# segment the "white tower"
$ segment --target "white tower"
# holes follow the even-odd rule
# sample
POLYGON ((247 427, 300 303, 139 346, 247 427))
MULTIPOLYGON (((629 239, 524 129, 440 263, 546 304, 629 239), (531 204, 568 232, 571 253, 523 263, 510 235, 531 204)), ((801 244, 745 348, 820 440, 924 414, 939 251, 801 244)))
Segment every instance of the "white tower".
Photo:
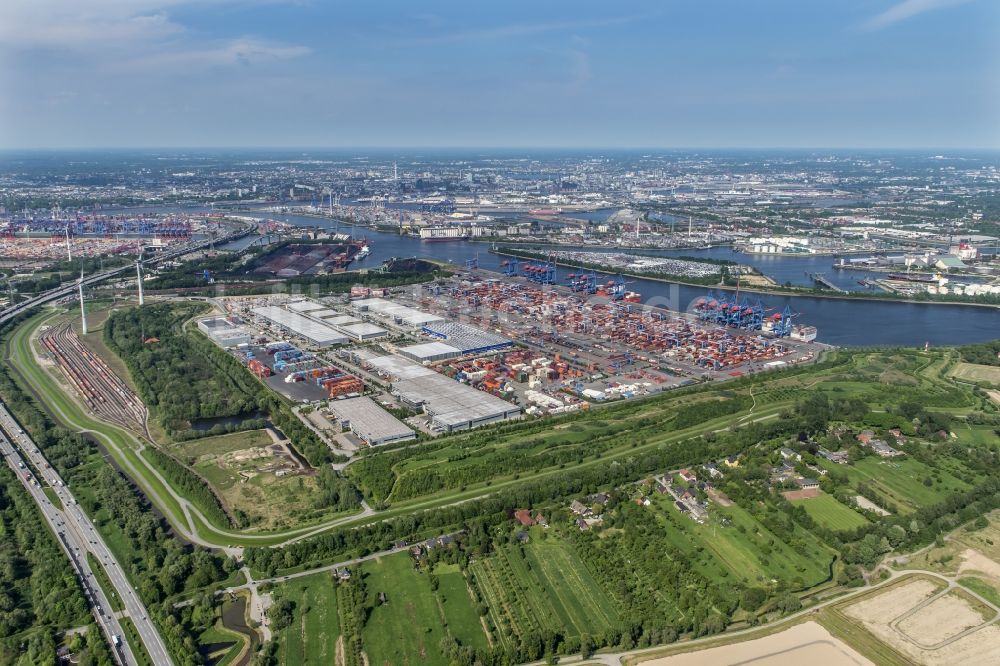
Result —
POLYGON ((72 261, 71 244, 69 234, 69 224, 67 224, 65 228, 66 250, 67 248, 68 261, 72 261))
POLYGON ((397 164, 398 163, 394 162, 393 169, 393 179, 394 181, 398 181, 398 171, 397 164))
POLYGON ((692 235, 693 227, 693 219, 690 215, 689 218, 689 222, 688 237, 689 241, 692 235))
POLYGON ((138 301, 140 306, 144 305, 144 301, 143 280, 141 270, 141 263, 137 259, 136 264, 137 277, 138 291, 138 301))
POLYGON ((81 276, 78 282, 79 297, 81 314, 81 327, 83 335, 87 335, 88 331, 87 322, 85 312, 83 290, 83 275, 81 271, 81 276))

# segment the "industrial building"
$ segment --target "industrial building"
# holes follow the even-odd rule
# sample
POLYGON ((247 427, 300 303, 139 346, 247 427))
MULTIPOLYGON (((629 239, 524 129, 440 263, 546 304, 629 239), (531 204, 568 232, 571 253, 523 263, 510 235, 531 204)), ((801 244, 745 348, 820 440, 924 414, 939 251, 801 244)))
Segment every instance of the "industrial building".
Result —
POLYGON ((251 309, 253 313, 293 335, 300 337, 316 347, 324 347, 348 342, 348 338, 332 327, 309 318, 303 315, 278 306, 264 306, 251 309))
POLYGON ((417 328, 429 323, 443 321, 442 317, 413 308, 395 303, 389 300, 380 298, 370 298, 353 301, 352 307, 360 312, 367 312, 387 318, 397 324, 417 328))
POLYGON ((335 326, 340 326, 358 323, 360 323, 361 319, 348 315, 342 315, 334 312, 334 316, 328 316, 324 315, 320 317, 326 323, 335 326))
POLYGON ((402 347, 397 350, 400 355, 420 363, 441 361, 456 357, 462 354, 459 349, 442 342, 430 342, 402 347))
POLYGON ((492 395, 440 374, 432 369, 397 355, 378 356, 372 350, 353 350, 352 357, 358 362, 368 367, 381 376, 389 378, 393 395, 412 408, 421 409, 431 418, 431 425, 435 428, 447 432, 472 428, 495 422, 519 417, 522 411, 519 407, 492 395))
POLYGON ((250 343, 252 338, 246 330, 229 319, 221 317, 201 320, 198 323, 198 328, 217 344, 224 348, 231 348, 250 343))
POLYGON ((287 303, 285 307, 294 312, 307 313, 326 309, 327 307, 320 303, 307 299, 287 303))
POLYGON ((392 383, 392 393, 410 407, 421 408, 431 419, 431 427, 446 432, 474 428, 496 422, 520 417, 521 408, 483 391, 478 390, 432 371, 427 375, 392 383))
POLYGON ((383 337, 387 335, 388 331, 378 326, 367 323, 357 323, 337 327, 337 329, 357 341, 364 341, 383 337))
POLYGON ((463 354, 480 354, 510 348, 514 343, 509 339, 473 327, 453 322, 440 321, 424 324, 421 331, 438 339, 447 340, 448 345, 458 350, 463 354))
POLYGON ((415 432, 382 408, 368 397, 357 397, 341 400, 331 400, 329 404, 330 411, 341 423, 344 428, 348 428, 360 438, 371 446, 416 439, 415 432))

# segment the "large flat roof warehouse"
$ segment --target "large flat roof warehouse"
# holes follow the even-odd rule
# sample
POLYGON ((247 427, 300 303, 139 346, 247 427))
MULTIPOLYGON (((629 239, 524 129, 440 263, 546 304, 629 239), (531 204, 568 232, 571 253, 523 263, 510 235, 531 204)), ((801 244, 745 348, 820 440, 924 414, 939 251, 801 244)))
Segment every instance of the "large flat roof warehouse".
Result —
POLYGON ((521 412, 520 408, 490 394, 476 389, 432 371, 432 374, 398 381, 392 384, 392 393, 405 402, 415 406, 423 406, 424 410, 430 417, 433 426, 445 431, 469 429, 495 422, 519 417, 521 412))
POLYGON ((358 299, 352 303, 352 307, 359 311, 375 313, 400 323, 415 327, 432 322, 442 321, 441 317, 381 298, 358 299))
POLYGON ((384 328, 367 323, 358 323, 344 326, 338 326, 338 330, 356 340, 361 341, 385 336, 388 332, 384 328))
POLYGON ((307 299, 305 300, 295 301, 287 303, 286 307, 290 310, 297 312, 311 312, 326 309, 326 306, 320 303, 307 299))
POLYGON ((338 316, 341 314, 331 309, 324 308, 317 310, 312 310, 308 312, 308 316, 318 319, 325 319, 338 316))
POLYGON ((324 323, 337 326, 352 324, 361 322, 361 320, 350 315, 343 315, 335 312, 334 315, 329 316, 316 313, 311 316, 317 316, 325 321, 324 323))
POLYGON ((427 362, 434 362, 449 359, 461 355, 460 350, 448 344, 441 342, 429 342, 427 343, 417 344, 399 348, 397 352, 401 355, 420 363, 427 362))
POLYGON ((329 405, 330 412, 360 438, 372 446, 398 441, 410 440, 416 437, 415 432, 368 397, 357 397, 343 400, 330 400, 329 405))
POLYGON ((294 334, 307 340, 317 346, 326 346, 345 343, 349 340, 336 329, 308 318, 302 315, 277 306, 263 306, 252 309, 253 313, 294 334))
POLYGON ((485 352, 502 349, 512 346, 512 340, 503 337, 474 327, 452 322, 442 322, 428 323, 423 326, 423 331, 428 334, 447 341, 447 344, 459 350, 464 354, 485 352))
MULTIPOLYGON (((396 380, 408 379, 433 375, 437 374, 434 370, 397 355, 387 355, 364 358, 363 360, 384 375, 396 380)), ((363 356, 358 352, 359 357, 363 356)))

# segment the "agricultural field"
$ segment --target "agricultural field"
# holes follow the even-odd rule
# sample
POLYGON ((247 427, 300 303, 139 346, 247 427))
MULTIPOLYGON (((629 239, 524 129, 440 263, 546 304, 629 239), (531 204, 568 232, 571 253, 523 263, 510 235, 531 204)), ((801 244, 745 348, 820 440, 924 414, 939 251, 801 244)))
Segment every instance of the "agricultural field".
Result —
POLYGON ((546 630, 563 632, 567 635, 598 634, 614 625, 618 618, 615 605, 575 554, 571 546, 553 537, 536 542, 540 537, 539 530, 533 530, 534 537, 530 544, 499 549, 495 554, 473 563, 470 568, 481 596, 489 608, 489 616, 496 638, 501 645, 510 645, 512 640, 530 633, 539 634, 546 630))
POLYGON ((955 365, 950 374, 957 379, 990 384, 996 386, 1000 386, 1000 366, 996 366, 982 365, 962 362, 955 365))
POLYGON ((791 540, 780 539, 744 509, 737 505, 726 507, 712 505, 707 523, 700 524, 677 511, 669 497, 661 496, 654 499, 654 504, 666 529, 668 540, 695 561, 700 572, 711 579, 730 577, 748 584, 757 584, 775 579, 796 582, 798 587, 812 586, 827 579, 834 552, 802 527, 796 527, 791 540))
POLYGON ((793 503, 801 505, 811 517, 817 523, 835 531, 848 530, 867 524, 867 520, 860 514, 841 503, 831 495, 821 494, 817 497, 793 501, 793 503))
MULTIPOLYGON (((405 552, 366 563, 362 568, 370 606, 381 592, 387 597, 384 603, 374 603, 362 633, 362 640, 370 666, 410 666, 421 664, 432 666, 448 666, 448 661, 440 651, 441 640, 446 634, 435 595, 431 588, 429 573, 416 572, 412 558, 405 552)), ((470 597, 468 612, 475 613, 470 597)))
POLYGON ((433 572, 439 582, 436 594, 440 602, 447 631, 462 644, 476 648, 487 648, 490 643, 484 625, 476 608, 465 576, 458 565, 440 563, 434 567, 433 572))
POLYGON ((332 575, 324 572, 292 581, 282 586, 280 595, 294 603, 292 624, 280 633, 277 656, 279 664, 333 664, 339 634, 336 581, 332 575))
POLYGON ((843 469, 853 482, 867 482, 876 493, 885 498, 904 513, 941 501, 954 492, 968 490, 971 486, 950 473, 948 467, 968 473, 955 461, 946 460, 944 455, 938 466, 932 468, 910 457, 884 459, 874 456, 870 456, 850 465, 823 465, 829 468, 843 469))
POLYGON ((988 623, 996 613, 960 588, 948 589, 942 581, 932 580, 918 575, 905 578, 888 586, 864 595, 859 600, 850 600, 837 605, 833 612, 871 634, 887 648, 899 655, 907 662, 924 664, 928 666, 949 666, 953 664, 988 665, 1000 662, 1000 628, 988 623))

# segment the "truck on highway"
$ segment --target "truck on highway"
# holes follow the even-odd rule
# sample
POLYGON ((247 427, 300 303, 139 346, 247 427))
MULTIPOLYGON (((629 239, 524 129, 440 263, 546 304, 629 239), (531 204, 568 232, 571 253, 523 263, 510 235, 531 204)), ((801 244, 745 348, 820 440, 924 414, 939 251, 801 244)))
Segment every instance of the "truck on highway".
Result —
POLYGON ((116 634, 112 637, 115 648, 120 647, 121 644, 119 635, 116 634))

